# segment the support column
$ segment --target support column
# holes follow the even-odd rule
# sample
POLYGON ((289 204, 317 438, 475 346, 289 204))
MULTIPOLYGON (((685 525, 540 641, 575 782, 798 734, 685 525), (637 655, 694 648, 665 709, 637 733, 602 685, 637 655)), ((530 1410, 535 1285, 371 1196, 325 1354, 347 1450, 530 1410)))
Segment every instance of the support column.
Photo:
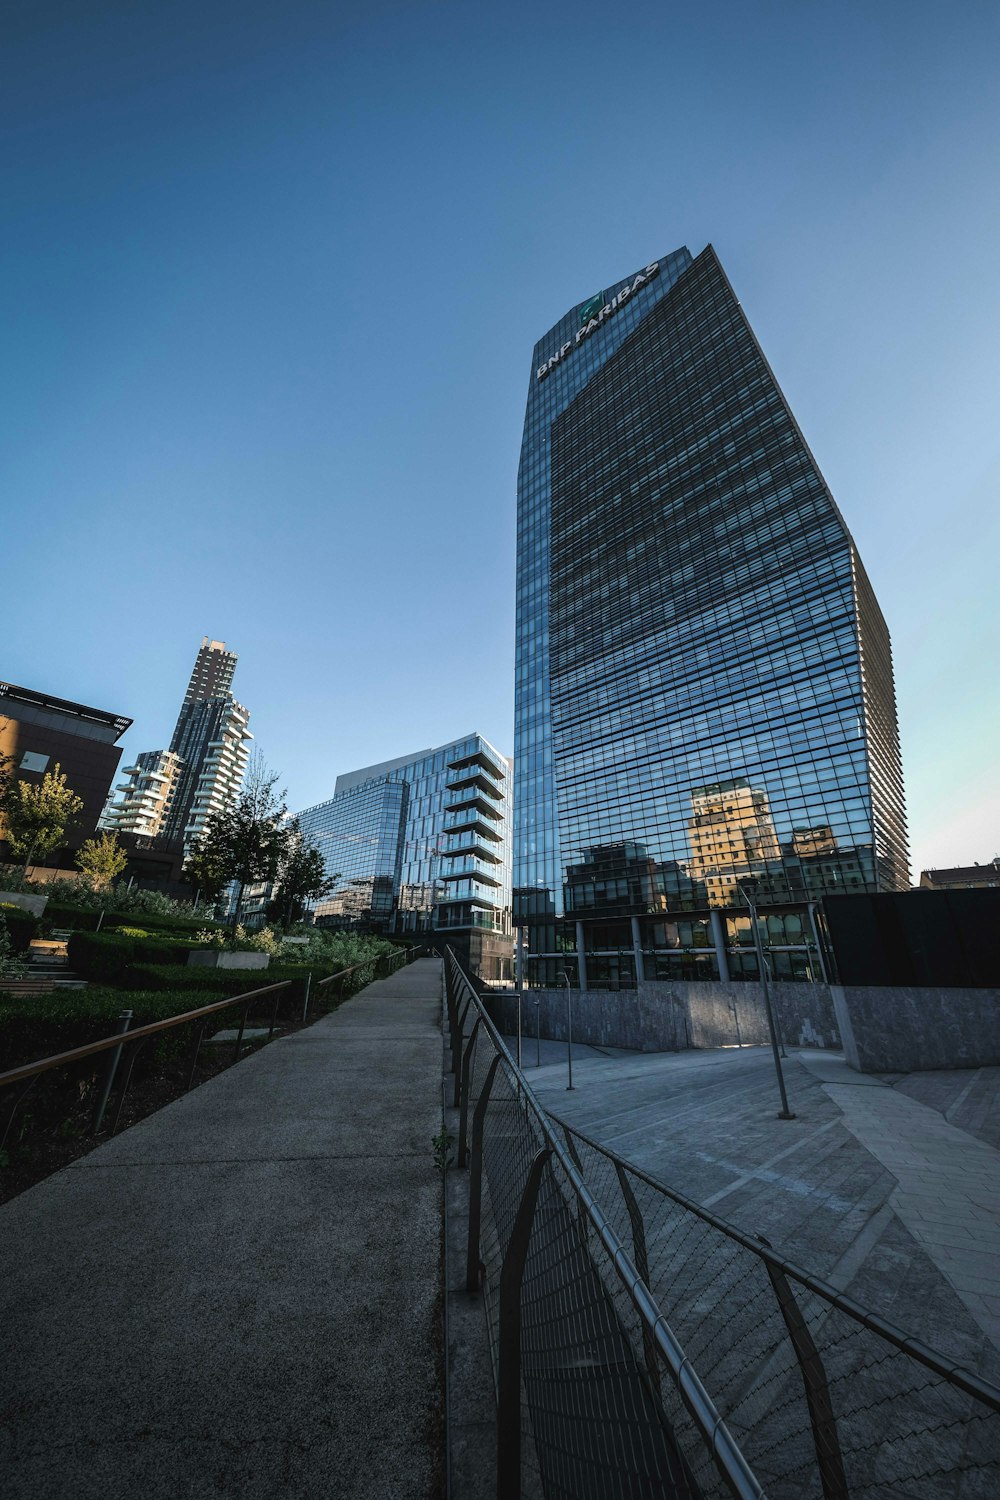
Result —
POLYGON ((822 982, 826 984, 830 983, 820 934, 816 917, 816 902, 809 902, 807 907, 810 928, 817 955, 821 978, 822 982))
POLYGON ((631 919, 631 929, 636 979, 637 984, 645 981, 644 960, 643 954, 639 919, 633 915, 631 919))
POLYGON ((588 990, 584 936, 584 925, 579 920, 576 924, 576 933, 578 968, 578 979, 579 989, 583 992, 588 990))
POLYGON ((713 942, 715 950, 720 980, 728 982, 730 978, 726 945, 726 929, 721 913, 717 908, 712 908, 710 912, 710 924, 713 942))

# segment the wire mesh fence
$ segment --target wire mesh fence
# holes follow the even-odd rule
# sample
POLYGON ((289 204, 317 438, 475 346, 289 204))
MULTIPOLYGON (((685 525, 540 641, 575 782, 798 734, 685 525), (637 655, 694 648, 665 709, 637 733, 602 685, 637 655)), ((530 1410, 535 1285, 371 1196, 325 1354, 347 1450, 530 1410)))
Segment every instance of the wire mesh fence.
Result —
POLYGON ((458 1165, 470 1167, 469 1290, 483 1290, 498 1394, 499 1494, 564 1497, 761 1495, 778 1500, 879 1496, 911 1500, 985 1500, 1000 1493, 1000 1390, 946 1360, 807 1273, 542 1110, 451 953, 445 970, 457 1104, 461 1109, 458 1165))

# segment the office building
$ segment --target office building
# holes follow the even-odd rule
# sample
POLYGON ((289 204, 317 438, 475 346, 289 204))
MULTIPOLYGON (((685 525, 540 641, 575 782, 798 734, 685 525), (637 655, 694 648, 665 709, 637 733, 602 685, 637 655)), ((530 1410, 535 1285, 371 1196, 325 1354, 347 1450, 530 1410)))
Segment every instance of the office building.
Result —
POLYGON ((970 866, 926 869, 921 872, 919 885, 921 889, 940 890, 958 890, 982 888, 1000 888, 1000 855, 983 864, 975 863, 970 866))
POLYGON ((208 818, 232 804, 240 790, 250 752, 249 711, 234 699, 230 690, 238 655, 226 649, 225 643, 203 637, 168 749, 141 753, 125 772, 129 779, 118 787, 121 797, 105 815, 105 825, 166 845, 179 845, 188 851, 198 840, 208 818))
POLYGON ((509 978, 512 948, 510 906, 510 779, 508 762, 481 735, 473 734, 451 743, 338 776, 333 798, 297 814, 304 835, 322 849, 328 875, 337 881, 333 892, 315 908, 317 924, 396 934, 426 934, 430 940, 449 942, 474 972, 484 979, 509 978))
POLYGON ((525 937, 527 982, 635 983, 640 978, 753 975, 746 896, 766 909, 776 977, 808 977, 817 973, 816 904, 827 893, 896 891, 909 886, 906 829, 889 635, 853 541, 715 254, 710 246, 696 257, 683 247, 571 308, 535 347, 519 472, 515 721, 514 918, 525 937))
MULTIPOLYGON (((63 867, 72 867, 72 853, 95 832, 122 754, 118 741, 133 722, 129 718, 8 683, 0 683, 0 766, 7 756, 14 777, 38 784, 58 764, 72 790, 83 800, 83 808, 67 831, 65 849, 53 853, 47 863, 63 867)), ((0 819, 0 841, 4 836, 0 819)))

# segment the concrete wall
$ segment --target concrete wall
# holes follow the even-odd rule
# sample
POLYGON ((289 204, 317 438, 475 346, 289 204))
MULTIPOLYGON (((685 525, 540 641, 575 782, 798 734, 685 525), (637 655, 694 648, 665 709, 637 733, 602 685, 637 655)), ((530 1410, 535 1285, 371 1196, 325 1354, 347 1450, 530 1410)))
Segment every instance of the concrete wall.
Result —
POLYGON ((0 890, 0 904, 10 904, 38 916, 42 915, 48 900, 48 895, 31 894, 23 892, 8 892, 0 890))
MULTIPOLYGON (((1000 1065, 1000 990, 920 987, 852 987, 800 983, 771 985, 772 999, 779 1027, 788 1046, 843 1049, 849 1065, 861 1072, 902 1072, 1000 1065)), ((768 1043, 769 1037, 761 987, 753 983, 679 982, 642 983, 636 990, 572 992, 574 1039, 582 1043, 650 1052, 768 1043)), ((535 1037, 537 1015, 542 1037, 565 1041, 567 1032, 567 991, 562 989, 525 991, 522 1018, 523 1036, 535 1037)), ((487 1007, 502 1031, 512 1035, 516 1027, 516 995, 510 992, 491 995, 487 1007)))
POLYGON ((1000 1065, 1000 990, 979 988, 883 987, 835 986, 831 995, 843 1038, 843 1048, 849 1065, 861 1072, 902 1072, 1000 1065))
MULTIPOLYGON (((602 990, 572 991, 574 1039, 587 1044, 652 1052, 768 1042, 769 1036, 761 986, 752 983, 688 982, 657 981, 640 984, 637 990, 611 991, 602 990)), ((841 1038, 828 985, 780 984, 771 986, 777 1020, 787 1045, 824 1047, 840 1050, 841 1038)), ((523 1036, 536 1035, 536 1014, 543 1038, 565 1040, 567 1032, 567 993, 565 987, 554 990, 525 990, 522 1015, 523 1036)), ((515 993, 495 993, 487 1000, 490 1014, 503 1032, 514 1034, 518 1007, 515 993)))
POLYGON ((270 954, 253 951, 226 951, 214 949, 210 950, 195 950, 188 953, 187 962, 189 966, 211 967, 241 970, 266 969, 270 962, 270 954))

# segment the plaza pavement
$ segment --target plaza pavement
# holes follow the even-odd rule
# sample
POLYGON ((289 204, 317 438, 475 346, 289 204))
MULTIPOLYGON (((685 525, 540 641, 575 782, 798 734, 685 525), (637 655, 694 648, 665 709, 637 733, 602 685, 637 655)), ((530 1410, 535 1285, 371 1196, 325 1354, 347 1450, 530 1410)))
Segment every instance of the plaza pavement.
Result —
POLYGON ((365 990, 316 1025, 270 1045, 0 1208, 0 1483, 5 1500, 133 1500, 231 1496, 246 1500, 314 1500, 315 1496, 420 1500, 439 1491, 441 1457, 440 1312, 441 1180, 430 1145, 441 1120, 441 964, 420 960, 365 990))
POLYGON ((536 1042, 524 1041, 523 1060, 527 1077, 544 1107, 674 1188, 751 1233, 764 1234, 774 1247, 923 1340, 995 1381, 1000 1380, 1000 1068, 878 1077, 854 1073, 838 1053, 792 1050, 783 1065, 793 1121, 777 1119, 780 1104, 770 1049, 758 1047, 652 1054, 574 1047, 574 1092, 567 1092, 566 1043, 541 1042, 541 1067, 536 1066, 536 1042))

